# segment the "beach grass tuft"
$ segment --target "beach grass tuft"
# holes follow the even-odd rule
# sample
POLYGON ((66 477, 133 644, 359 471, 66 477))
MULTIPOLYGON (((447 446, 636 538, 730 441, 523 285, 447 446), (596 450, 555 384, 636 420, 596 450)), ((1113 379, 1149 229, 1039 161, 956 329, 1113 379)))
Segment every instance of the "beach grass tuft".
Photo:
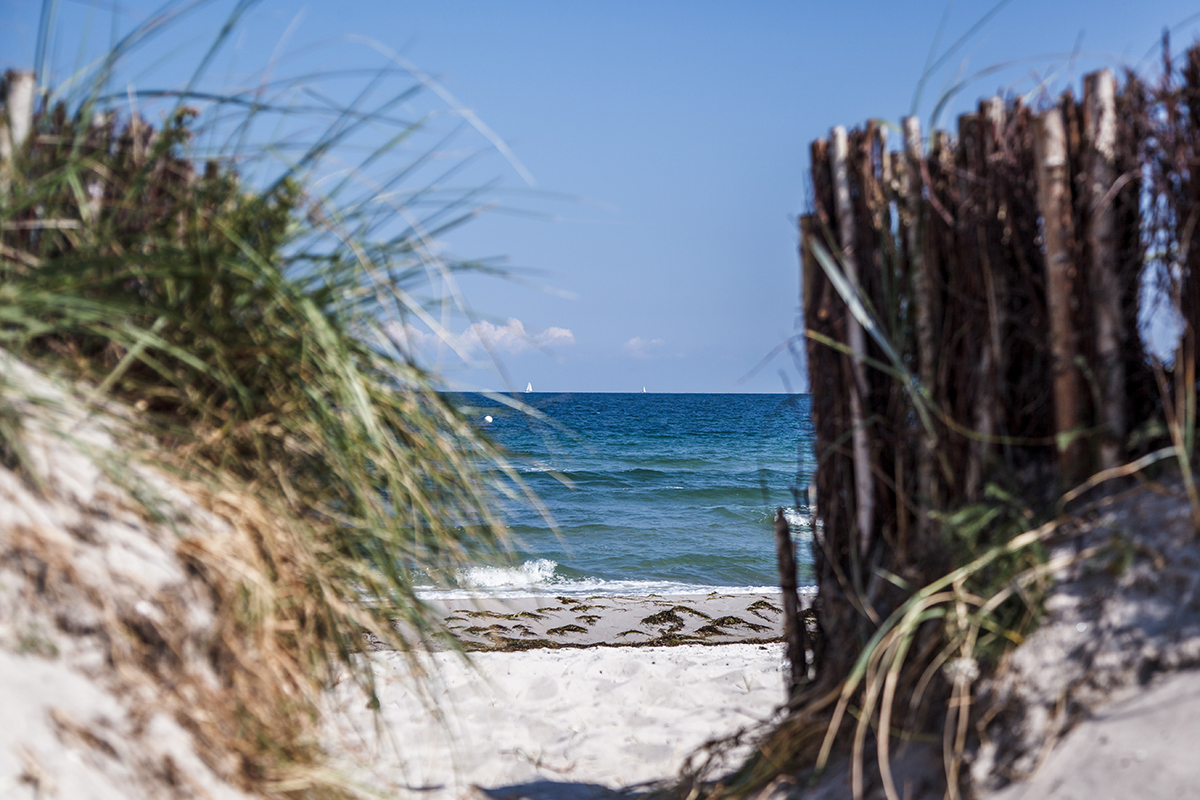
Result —
MULTIPOLYGON (((395 110, 424 89, 416 77, 379 103, 365 105, 373 84, 349 104, 331 103, 308 116, 288 106, 299 86, 267 81, 252 96, 194 91, 207 60, 184 92, 149 89, 113 97, 104 92, 133 48, 195 5, 182 3, 124 37, 71 94, 41 93, 29 136, 0 167, 0 346, 38 368, 80 383, 94 413, 118 413, 155 444, 136 449, 253 536, 248 551, 234 551, 225 540, 193 544, 183 556, 222 599, 231 654, 227 669, 250 658, 262 667, 224 677, 239 688, 229 726, 196 724, 215 749, 241 753, 245 783, 261 789, 320 757, 309 741, 315 715, 311 694, 292 692, 349 674, 375 703, 371 670, 359 658, 365 636, 405 652, 439 639, 442 623, 415 594, 414 583, 507 547, 499 500, 535 502, 503 455, 451 404, 403 335, 410 317, 428 318, 421 288, 475 266, 434 254, 433 238, 476 216, 477 193, 442 199, 434 186, 404 186, 421 164, 438 155, 436 142, 381 173, 420 134, 421 122, 399 120, 395 110), (391 131, 368 152, 337 149, 366 126, 391 131), (130 96, 169 100, 159 122, 128 102, 130 96), (274 124, 287 140, 256 141, 249 133, 274 124), (214 153, 199 144, 226 141, 214 153)), ((0 407, 0 461, 18 469, 23 461, 20 413, 0 407)), ((241 5, 211 47, 215 53, 235 29, 241 5)), ((397 77, 393 64, 375 75, 397 77)))

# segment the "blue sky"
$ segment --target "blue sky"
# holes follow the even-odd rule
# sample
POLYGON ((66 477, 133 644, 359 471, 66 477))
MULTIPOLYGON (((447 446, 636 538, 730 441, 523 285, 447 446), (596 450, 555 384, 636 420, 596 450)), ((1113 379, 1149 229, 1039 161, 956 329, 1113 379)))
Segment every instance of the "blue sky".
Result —
MULTIPOLYGON (((422 2, 262 0, 214 62, 213 79, 245 86, 279 53, 276 73, 380 65, 383 57, 362 39, 376 40, 424 70, 508 144, 534 181, 532 187, 506 158, 494 151, 473 162, 456 180, 497 183, 490 196, 501 208, 444 237, 440 245, 459 257, 497 259, 526 280, 468 279, 462 286, 476 316, 446 322, 467 344, 487 337, 505 367, 465 367, 454 358, 439 362, 452 382, 482 388, 557 391, 781 391, 803 389, 805 381, 785 354, 738 382, 795 330, 799 305, 794 217, 805 209, 808 143, 836 124, 854 125, 874 116, 895 121, 909 112, 941 25, 940 54, 990 11, 995 3, 771 2, 422 2)), ((950 115, 995 92, 1028 92, 1043 82, 1055 93, 1099 66, 1152 68, 1163 27, 1182 24, 1173 35, 1176 51, 1197 38, 1196 3, 1011 0, 934 72, 917 107, 925 123, 948 86, 966 83, 949 106, 950 115)), ((60 81, 114 34, 128 30, 159 5, 138 0, 59 0, 60 33, 51 52, 51 75, 60 81)), ((214 1, 170 28, 125 75, 139 86, 179 85, 233 5, 214 1)), ((0 67, 31 67, 40 6, 36 0, 0 0, 0 67)), ((486 138, 471 128, 446 153, 449 158, 487 148, 486 138)), ((451 125, 444 100, 429 96, 419 111, 441 113, 430 129, 451 125)))

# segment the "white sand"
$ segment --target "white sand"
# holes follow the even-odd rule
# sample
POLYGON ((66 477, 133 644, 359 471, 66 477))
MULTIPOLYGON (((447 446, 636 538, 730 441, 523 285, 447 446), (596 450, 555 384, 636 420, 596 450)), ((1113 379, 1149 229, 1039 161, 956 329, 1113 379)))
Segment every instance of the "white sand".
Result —
POLYGON ((1072 730, 1056 747, 1030 781, 1017 783, 989 797, 993 800, 1125 800, 1129 798, 1159 798, 1200 799, 1200 671, 1186 671, 1165 676, 1130 699, 1105 709, 1072 730))
MULTIPOLYGON (((176 696, 219 681, 205 656, 208 642, 220 635, 216 599, 175 554, 182 537, 232 536, 233 526, 197 503, 165 474, 132 460, 121 450, 133 434, 89 410, 65 391, 0 353, 0 369, 15 386, 46 401, 24 405, 26 444, 47 491, 0 467, 0 799, 75 798, 246 797, 220 776, 237 774, 223 751, 201 753, 186 723, 209 714, 202 702, 176 702, 176 696), (111 634, 119 622, 182 628, 187 663, 163 676, 127 657, 115 668, 111 634), (129 486, 160 500, 166 525, 147 522, 129 486)), ((420 701, 405 661, 394 653, 375 653, 383 714, 376 718, 353 685, 338 687, 331 698, 330 738, 339 764, 388 796, 413 796, 405 787, 442 786, 418 796, 439 800, 473 794, 472 783, 494 788, 553 780, 555 797, 579 797, 593 784, 614 787, 673 776, 698 745, 769 716, 784 696, 780 645, 746 641, 778 635, 778 600, 769 597, 703 597, 589 601, 551 598, 503 604, 447 603, 464 638, 483 646, 504 637, 525 646, 544 638, 550 649, 475 653, 473 670, 450 651, 422 655, 440 682, 427 684, 446 715, 441 721, 420 701), (645 642, 673 638, 727 643, 668 647, 563 647, 594 642, 645 642), (382 722, 386 736, 376 737, 375 723, 382 722)))
POLYGON ((374 719, 352 687, 342 685, 331 699, 339 708, 329 732, 338 765, 366 784, 383 791, 423 789, 421 796, 437 799, 477 796, 473 786, 483 787, 490 796, 596 797, 598 787, 616 788, 675 776, 698 746, 769 718, 783 699, 783 656, 781 644, 729 644, 664 647, 604 647, 473 653, 473 669, 454 653, 440 652, 420 656, 439 674, 431 684, 432 694, 445 716, 439 721, 415 691, 410 671, 400 654, 378 652, 376 671, 387 738, 374 735, 374 719))
POLYGON ((174 549, 187 535, 212 539, 231 530, 172 482, 169 475, 129 456, 139 437, 105 414, 96 414, 70 391, 0 350, 0 404, 14 406, 21 415, 27 468, 41 481, 40 492, 28 476, 0 467, 0 797, 4 800, 133 800, 169 797, 247 798, 203 760, 172 695, 190 668, 204 681, 217 680, 205 656, 208 642, 219 635, 216 599, 193 577, 174 549), (127 654, 131 644, 127 632, 114 648, 110 632, 139 619, 185 631, 186 665, 166 667, 170 681, 127 654), (165 524, 152 524, 138 509, 149 498, 159 502, 165 524), (186 608, 186 613, 172 616, 174 607, 186 608))

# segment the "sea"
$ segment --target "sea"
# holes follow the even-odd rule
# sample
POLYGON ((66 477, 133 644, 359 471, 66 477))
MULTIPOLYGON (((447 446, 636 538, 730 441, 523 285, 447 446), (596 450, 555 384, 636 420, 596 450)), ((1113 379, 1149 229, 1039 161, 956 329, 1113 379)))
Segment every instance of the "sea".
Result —
POLYGON ((540 595, 625 596, 776 592, 778 579, 773 528, 774 509, 784 507, 796 544, 800 584, 812 583, 811 532, 803 501, 815 467, 809 396, 779 394, 527 393, 511 396, 524 410, 484 395, 460 394, 451 397, 485 434, 508 451, 521 476, 543 504, 543 511, 515 502, 506 511, 516 547, 505 559, 460 568, 455 575, 417 587, 420 595, 429 599, 485 595, 504 597, 540 595))

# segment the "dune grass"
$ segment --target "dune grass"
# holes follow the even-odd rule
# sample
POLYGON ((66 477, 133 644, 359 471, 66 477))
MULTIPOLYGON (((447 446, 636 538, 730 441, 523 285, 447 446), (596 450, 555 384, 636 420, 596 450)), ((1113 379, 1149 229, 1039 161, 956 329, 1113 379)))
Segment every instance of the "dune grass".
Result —
MULTIPOLYGON (((414 594, 414 583, 506 547, 507 533, 497 500, 534 501, 502 454, 457 411, 409 347, 404 325, 413 317, 441 330, 421 290, 434 282, 453 287, 456 271, 481 268, 434 254, 435 238, 479 213, 478 189, 447 194, 435 185, 416 183, 445 146, 440 137, 414 148, 423 121, 401 118, 402 105, 428 88, 428 76, 414 76, 381 102, 371 92, 402 74, 393 63, 371 72, 352 102, 297 104, 301 82, 311 98, 318 75, 223 95, 198 91, 199 79, 250 3, 240 4, 184 90, 104 94, 123 57, 195 4, 179 4, 122 39, 91 73, 76 76, 61 96, 41 94, 30 136, 12 150, 0 199, 0 346, 26 361, 83 382, 98 413, 116 399, 157 442, 153 457, 258 536, 252 580, 227 567, 231 555, 194 547, 188 555, 230 597, 231 626, 260 654, 267 638, 300 680, 315 685, 346 666, 375 703, 369 670, 356 659, 365 634, 404 651, 440 631, 440 623, 414 594), (151 123, 130 100, 167 98, 161 121, 151 123), (369 127, 375 132, 368 150, 343 147, 369 127)), ((246 707, 259 723, 234 735, 259 741, 250 754, 270 764, 310 760, 317 755, 287 745, 286 717, 275 709, 246 707)), ((21 467, 19 422, 0 413, 0 447, 7 465, 21 467)), ((257 688, 271 704, 270 668, 257 688)))

